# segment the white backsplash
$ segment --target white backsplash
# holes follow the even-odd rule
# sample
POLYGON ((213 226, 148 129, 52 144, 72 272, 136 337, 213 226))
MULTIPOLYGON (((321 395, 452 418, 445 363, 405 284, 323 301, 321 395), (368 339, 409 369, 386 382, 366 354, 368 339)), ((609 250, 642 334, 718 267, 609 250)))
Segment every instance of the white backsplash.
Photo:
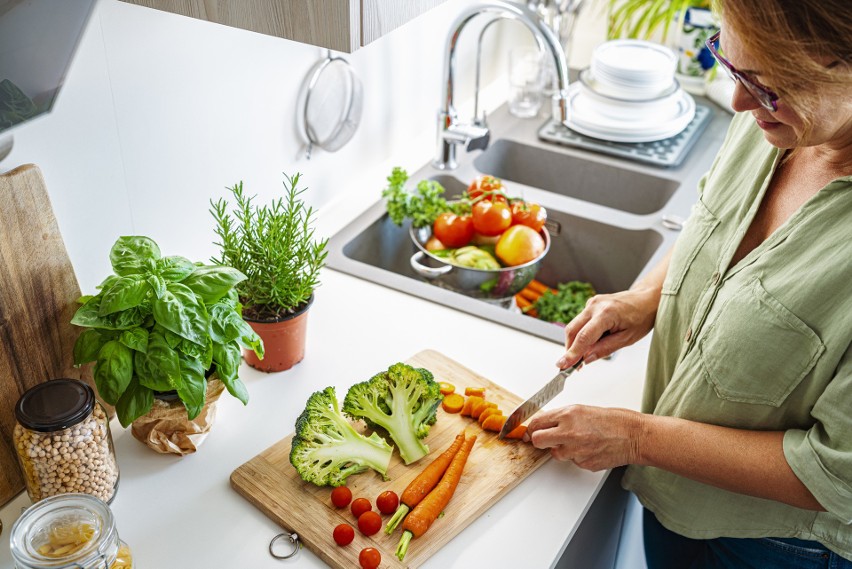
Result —
MULTIPOLYGON (((164 253, 206 261, 214 251, 212 218, 208 212, 209 199, 226 195, 225 187, 242 180, 248 193, 265 202, 280 195, 283 173, 301 172, 308 203, 320 209, 347 191, 373 191, 378 199, 390 163, 415 170, 432 156, 443 47, 451 20, 469 0, 451 0, 353 54, 344 55, 364 83, 364 107, 360 128, 348 145, 333 155, 318 149, 308 162, 297 121, 303 83, 312 65, 326 54, 320 48, 160 12, 112 0, 101 0, 53 112, 16 132, 13 152, 0 166, 1 171, 31 161, 42 168, 56 215, 83 293, 89 293, 109 273, 108 250, 118 235, 145 234, 158 241, 164 253)), ((510 22, 489 34, 485 59, 486 109, 504 101, 504 62, 507 46, 529 40, 519 24, 510 22)), ((579 26, 570 64, 584 66, 593 45, 603 38, 604 29, 599 9, 590 7, 579 26)), ((460 78, 471 77, 475 32, 470 31, 459 48, 460 78)), ((473 80, 459 79, 457 98, 470 100, 473 80)))

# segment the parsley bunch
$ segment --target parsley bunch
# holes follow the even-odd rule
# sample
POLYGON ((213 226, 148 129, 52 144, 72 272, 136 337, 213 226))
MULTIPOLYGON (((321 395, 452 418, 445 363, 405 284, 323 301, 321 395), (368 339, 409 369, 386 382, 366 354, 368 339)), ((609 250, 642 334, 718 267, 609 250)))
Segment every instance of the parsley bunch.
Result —
POLYGON ((411 218, 413 227, 418 228, 432 225, 437 217, 444 212, 452 212, 458 214, 468 213, 470 209, 469 203, 463 202, 449 202, 443 197, 445 190, 441 184, 434 180, 421 180, 417 185, 414 193, 409 193, 404 187, 409 178, 407 172, 399 167, 395 167, 388 179, 388 186, 382 193, 382 197, 386 198, 387 202, 386 206, 389 217, 397 225, 401 225, 406 218, 411 218))
POLYGON ((540 320, 567 324, 583 310, 589 298, 597 294, 590 283, 579 281, 570 281, 558 285, 556 294, 547 290, 535 301, 534 306, 540 320))

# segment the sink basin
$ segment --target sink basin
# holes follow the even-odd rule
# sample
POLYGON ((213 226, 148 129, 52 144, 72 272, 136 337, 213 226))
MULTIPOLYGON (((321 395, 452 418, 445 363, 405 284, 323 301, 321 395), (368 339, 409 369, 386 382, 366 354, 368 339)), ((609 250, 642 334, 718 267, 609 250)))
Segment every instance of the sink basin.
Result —
MULTIPOLYGON (((515 307, 511 298, 503 302, 480 300, 442 288, 423 279, 412 270, 410 260, 416 249, 408 234, 409 225, 397 226, 387 217, 383 200, 376 203, 330 239, 327 265, 331 268, 448 306, 560 343, 564 340, 562 328, 521 314, 515 307)), ((549 207, 547 229, 551 236, 551 248, 541 265, 537 279, 550 286, 573 280, 589 281, 601 294, 627 289, 662 250, 665 235, 655 228, 628 228, 571 214, 549 207)), ((444 184, 448 194, 459 193, 465 184, 452 176, 436 175, 431 178, 444 184)))
POLYGON ((634 214, 642 215, 655 213, 662 209, 680 186, 677 181, 617 167, 612 164, 604 164, 501 138, 474 160, 475 169, 499 178, 634 214))

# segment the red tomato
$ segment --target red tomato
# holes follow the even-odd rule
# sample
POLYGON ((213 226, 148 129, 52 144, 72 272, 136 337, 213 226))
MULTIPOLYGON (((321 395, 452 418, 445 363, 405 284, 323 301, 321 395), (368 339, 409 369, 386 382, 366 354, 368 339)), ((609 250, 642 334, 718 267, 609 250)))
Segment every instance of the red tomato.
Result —
POLYGON ((338 508, 346 507, 352 499, 352 492, 346 486, 341 486, 333 489, 331 493, 331 501, 334 506, 338 508))
POLYGON ((486 236, 493 236, 498 235, 510 227, 512 220, 512 216, 510 208, 507 203, 499 201, 491 202, 493 201, 482 200, 473 205, 472 211, 473 227, 479 233, 486 236))
POLYGON ((503 233, 495 248, 495 255, 507 266, 518 266, 534 260, 541 255, 545 247, 545 242, 542 236, 531 228, 524 225, 514 225, 503 233))
POLYGON ((515 225, 519 224, 528 226, 537 232, 541 230, 545 223, 547 218, 547 213, 545 209, 538 204, 520 201, 512 203, 512 223, 515 225))
POLYGON ((399 504, 399 498, 393 491, 384 491, 378 497, 376 503, 380 512, 384 514, 391 514, 395 512, 399 504))
POLYGON ((363 569, 377 569, 381 561, 381 555, 379 551, 373 548, 364 548, 359 555, 359 562, 362 568, 363 569))
POLYGON ((381 528, 382 520, 378 513, 371 511, 366 511, 358 517, 358 528, 364 535, 369 536, 376 534, 381 528))
POLYGON ((467 192, 470 199, 474 200, 479 197, 485 195, 484 199, 495 200, 505 200, 504 190, 501 180, 489 175, 482 175, 473 180, 468 188, 467 192))
POLYGON ((346 546, 354 540, 354 529, 348 524, 343 523, 335 527, 333 531, 333 537, 336 543, 340 546, 346 546))
POLYGON ((365 498, 357 498, 352 502, 351 506, 351 510, 352 514, 358 519, 364 512, 371 511, 372 507, 370 501, 365 498))
POLYGON ((448 248, 455 248, 462 247, 468 244, 473 236, 474 230, 474 226, 471 216, 467 215, 457 215, 450 212, 444 212, 437 217, 433 225, 433 235, 448 248))

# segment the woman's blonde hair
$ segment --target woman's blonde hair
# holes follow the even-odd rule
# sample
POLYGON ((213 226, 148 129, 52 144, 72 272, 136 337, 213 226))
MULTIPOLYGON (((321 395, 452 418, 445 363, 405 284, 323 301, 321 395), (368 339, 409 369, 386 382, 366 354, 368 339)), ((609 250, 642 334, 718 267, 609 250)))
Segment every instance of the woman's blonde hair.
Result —
POLYGON ((714 11, 723 18, 724 25, 736 35, 761 74, 761 78, 795 109, 809 128, 816 119, 813 108, 814 95, 832 85, 852 85, 850 66, 852 62, 852 11, 849 0, 713 0, 714 11))

